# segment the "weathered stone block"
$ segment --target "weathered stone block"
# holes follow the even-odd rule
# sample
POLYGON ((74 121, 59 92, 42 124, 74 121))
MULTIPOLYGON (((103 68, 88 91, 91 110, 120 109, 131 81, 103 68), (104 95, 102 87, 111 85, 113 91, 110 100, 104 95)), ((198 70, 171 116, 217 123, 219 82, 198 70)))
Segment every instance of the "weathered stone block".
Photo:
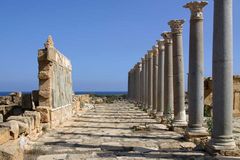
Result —
POLYGON ((32 117, 34 120, 34 129, 37 129, 37 131, 40 131, 40 121, 41 117, 39 112, 35 111, 25 111, 23 115, 23 116, 28 117, 32 117))
POLYGON ((23 160, 23 151, 19 146, 19 142, 16 140, 12 140, 0 146, 0 160, 23 160))
POLYGON ((13 120, 22 122, 28 125, 29 131, 33 130, 34 128, 34 121, 33 117, 29 117, 17 116, 11 116, 7 118, 7 121, 9 121, 13 120))
POLYGON ((12 122, 16 122, 18 124, 19 128, 19 136, 21 134, 28 135, 30 133, 30 129, 27 123, 24 123, 20 121, 12 120, 10 121, 12 122))
POLYGON ((10 129, 7 127, 3 128, 0 128, 0 144, 1 144, 5 143, 11 139, 10 133, 10 129))
POLYGON ((50 111, 49 107, 45 106, 38 106, 36 110, 40 113, 41 119, 40 118, 41 123, 46 123, 50 122, 50 111))
POLYGON ((19 127, 17 122, 15 121, 10 121, 8 122, 0 123, 0 127, 3 128, 1 127, 6 127, 10 129, 10 134, 12 138, 13 139, 17 139, 19 135, 19 127))
POLYGON ((50 78, 49 72, 45 71, 40 71, 38 77, 38 78, 42 80, 46 80, 50 78))

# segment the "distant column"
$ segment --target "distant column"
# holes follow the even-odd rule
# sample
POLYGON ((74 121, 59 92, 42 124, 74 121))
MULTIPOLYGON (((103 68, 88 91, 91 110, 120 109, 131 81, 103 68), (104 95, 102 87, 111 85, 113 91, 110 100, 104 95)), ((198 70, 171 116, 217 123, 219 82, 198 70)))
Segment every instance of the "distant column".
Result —
POLYGON ((142 108, 145 104, 145 97, 144 99, 145 95, 145 78, 144 80, 145 74, 145 62, 144 58, 141 58, 142 67, 141 76, 141 106, 142 108))
POLYGON ((202 127, 203 123, 204 101, 204 60, 203 56, 204 58, 203 25, 203 8, 207 5, 207 1, 197 1, 188 3, 183 7, 188 8, 189 8, 191 12, 190 29, 189 59, 188 90, 188 107, 189 115, 188 130, 187 128, 188 133, 187 134, 191 136, 192 132, 194 134, 203 135, 203 136, 207 134, 206 129, 202 127))
POLYGON ((135 86, 134 82, 135 84, 134 79, 135 79, 134 76, 134 69, 133 67, 131 73, 132 71, 131 76, 132 74, 131 78, 132 77, 131 83, 132 89, 131 88, 132 92, 132 97, 131 95, 132 99, 131 97, 132 101, 134 101, 134 98, 135 94, 134 96, 135 92, 135 86))
POLYGON ((173 126, 186 126, 187 124, 186 120, 185 101, 184 79, 184 70, 183 51, 182 32, 184 20, 172 20, 168 23, 170 26, 172 31, 173 45, 173 68, 174 88, 174 119, 173 126))
POLYGON ((214 0, 214 17, 213 50, 213 123, 212 138, 210 142, 211 147, 216 150, 226 150, 233 149, 236 147, 233 136, 232 129, 232 121, 233 99, 233 68, 232 70, 233 60, 232 58, 233 54, 232 48, 233 42, 232 44, 233 39, 232 30, 232 0, 214 0))
POLYGON ((135 63, 133 70, 135 71, 133 73, 134 77, 133 75, 134 79, 134 84, 133 82, 134 88, 134 101, 136 104, 137 98, 137 67, 135 63))
POLYGON ((153 52, 154 51, 150 50, 148 52, 148 110, 150 111, 152 110, 153 98, 153 52))
POLYGON ((142 66, 141 62, 138 62, 137 65, 137 101, 139 105, 141 102, 141 74, 142 66))
POLYGON ((153 53, 153 106, 152 113, 156 113, 157 112, 158 100, 158 47, 159 46, 155 45, 152 47, 153 53))
POLYGON ((159 66, 158 69, 158 102, 157 113, 157 117, 161 117, 163 116, 164 108, 164 60, 165 52, 164 54, 165 50, 163 40, 157 41, 158 43, 159 57, 158 55, 159 60, 158 65, 159 66))
POLYGON ((165 53, 164 74, 164 117, 167 118, 172 117, 173 111, 174 100, 173 97, 173 60, 173 54, 172 37, 171 32, 165 32, 161 34, 164 39, 165 53))
POLYGON ((145 54, 145 79, 144 77, 145 81, 145 109, 149 108, 148 107, 148 54, 145 54))
POLYGON ((131 90, 130 88, 132 87, 129 85, 131 85, 130 82, 131 75, 130 74, 130 70, 128 73, 128 100, 130 100, 131 90))

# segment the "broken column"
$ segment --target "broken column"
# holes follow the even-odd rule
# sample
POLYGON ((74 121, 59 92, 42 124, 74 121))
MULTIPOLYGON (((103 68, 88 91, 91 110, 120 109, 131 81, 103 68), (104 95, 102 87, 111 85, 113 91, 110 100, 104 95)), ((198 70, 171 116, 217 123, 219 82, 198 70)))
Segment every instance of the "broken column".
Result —
POLYGON ((212 138, 209 145, 212 149, 217 151, 220 150, 229 150, 233 149, 237 146, 234 141, 232 130, 232 123, 233 89, 233 67, 232 69, 233 61, 233 50, 232 44, 233 46, 232 23, 232 0, 214 0, 214 21, 213 44, 213 119, 212 138))
POLYGON ((189 58, 188 89, 188 107, 189 119, 188 126, 186 134, 189 138, 194 137, 204 136, 208 135, 207 131, 206 130, 203 126, 204 103, 204 59, 203 24, 203 9, 207 4, 207 2, 203 1, 197 1, 188 3, 183 7, 188 8, 189 8, 191 12, 190 27, 190 35, 189 54, 189 58))
POLYGON ((155 45, 152 47, 153 53, 153 106, 152 113, 156 113, 157 112, 158 100, 158 47, 159 46, 155 45))
POLYGON ((173 54, 172 37, 171 32, 165 32, 161 34, 164 39, 165 55, 164 72, 164 117, 167 119, 172 117, 173 111, 173 105, 174 101, 173 96, 173 54))
POLYGON ((184 80, 184 70, 183 51, 182 32, 183 28, 184 20, 171 20, 168 24, 170 25, 172 34, 173 44, 173 67, 174 95, 174 120, 172 125, 178 127, 183 127, 187 125, 186 117, 185 104, 185 99, 184 80))
POLYGON ((159 57, 158 68, 158 103, 157 112, 156 116, 158 117, 162 117, 163 116, 164 106, 164 57, 165 53, 164 48, 165 50, 163 40, 159 40, 161 41, 157 41, 158 45, 159 54, 158 59, 159 57))

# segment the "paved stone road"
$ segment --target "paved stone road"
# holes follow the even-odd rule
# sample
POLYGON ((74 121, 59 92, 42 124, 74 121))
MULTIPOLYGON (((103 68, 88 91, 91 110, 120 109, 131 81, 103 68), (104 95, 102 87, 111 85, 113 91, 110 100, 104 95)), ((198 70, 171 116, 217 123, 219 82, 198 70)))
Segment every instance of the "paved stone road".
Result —
POLYGON ((206 155, 203 152, 193 151, 194 144, 190 142, 185 142, 180 134, 174 132, 168 131, 165 126, 157 123, 156 120, 150 118, 146 113, 126 102, 119 102, 114 104, 108 104, 98 105, 93 109, 87 111, 81 115, 76 115, 73 119, 66 122, 61 126, 56 129, 47 132, 35 142, 30 142, 30 149, 26 152, 25 157, 26 160, 34 159, 41 160, 96 160, 100 159, 113 160, 137 160, 168 159, 208 159, 206 155), (134 126, 144 126, 145 124, 150 127, 150 130, 139 131, 133 130, 134 126))

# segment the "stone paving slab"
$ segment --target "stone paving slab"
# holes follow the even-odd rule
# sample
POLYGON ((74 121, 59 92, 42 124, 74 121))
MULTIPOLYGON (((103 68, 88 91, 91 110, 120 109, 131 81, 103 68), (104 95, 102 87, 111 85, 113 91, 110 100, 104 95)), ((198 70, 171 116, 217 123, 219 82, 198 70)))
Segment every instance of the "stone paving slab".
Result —
POLYGON ((67 121, 62 125, 56 129, 49 131, 35 141, 31 141, 25 154, 25 160, 35 159, 38 160, 98 160, 142 160, 171 159, 213 159, 205 153, 198 151, 194 151, 195 144, 183 140, 183 136, 175 132, 168 131, 165 125, 160 124, 155 120, 149 117, 148 114, 133 106, 135 105, 125 102, 117 102, 119 103, 97 105, 96 107, 91 109, 80 115, 75 115, 71 120, 67 121), (149 126, 149 130, 133 130, 134 126, 145 126, 149 126))

